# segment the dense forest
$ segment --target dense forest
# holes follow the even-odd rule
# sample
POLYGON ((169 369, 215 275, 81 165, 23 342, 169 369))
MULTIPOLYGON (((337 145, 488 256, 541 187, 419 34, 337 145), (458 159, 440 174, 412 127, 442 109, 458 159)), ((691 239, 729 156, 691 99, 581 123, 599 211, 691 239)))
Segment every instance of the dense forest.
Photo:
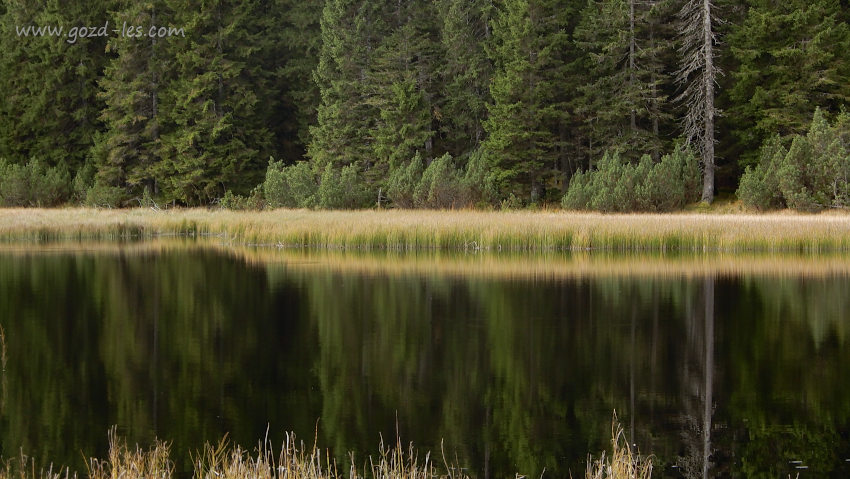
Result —
POLYGON ((78 2, 2 0, 0 12, 0 205, 87 204, 97 206, 169 205, 247 207, 515 207, 553 203, 576 209, 663 211, 733 193, 749 205, 760 209, 788 207, 807 211, 850 206, 850 48, 850 2, 842 0, 472 0, 145 1, 97 0, 78 2))

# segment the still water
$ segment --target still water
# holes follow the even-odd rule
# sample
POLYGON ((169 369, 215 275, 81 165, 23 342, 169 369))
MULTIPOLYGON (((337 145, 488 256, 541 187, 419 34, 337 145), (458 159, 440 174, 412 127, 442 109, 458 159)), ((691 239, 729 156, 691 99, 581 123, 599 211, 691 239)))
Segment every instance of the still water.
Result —
POLYGON ((267 434, 278 444, 286 430, 329 449, 345 462, 351 450, 359 461, 376 452, 380 438, 414 442, 421 452, 443 450, 477 477, 540 477, 580 477, 588 453, 599 454, 609 443, 613 410, 640 452, 655 454, 657 477, 850 477, 850 258, 747 260, 744 267, 715 267, 743 262, 733 257, 597 259, 564 254, 541 257, 372 255, 224 249, 189 244, 164 246, 142 244, 0 249, 0 324, 3 330, 0 405, 0 453, 6 458, 20 453, 85 471, 83 457, 106 455, 108 429, 114 425, 132 443, 148 444, 155 437, 170 440, 179 471, 190 471, 189 453, 227 433, 231 441, 250 447, 267 434))

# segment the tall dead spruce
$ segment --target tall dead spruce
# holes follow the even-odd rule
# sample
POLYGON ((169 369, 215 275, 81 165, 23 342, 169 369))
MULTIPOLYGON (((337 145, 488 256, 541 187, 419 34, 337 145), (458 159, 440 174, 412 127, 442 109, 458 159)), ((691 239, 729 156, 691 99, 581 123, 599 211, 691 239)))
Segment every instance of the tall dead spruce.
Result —
POLYGON ((683 131, 688 143, 695 144, 702 158, 703 170, 703 189, 701 201, 708 203, 712 202, 714 195, 715 152, 714 121, 717 112, 714 103, 716 79, 719 72, 714 62, 714 44, 716 40, 713 28, 712 4, 710 0, 686 0, 678 15, 681 22, 679 35, 681 40, 680 48, 681 64, 675 79, 684 89, 676 100, 684 102, 686 111, 683 121, 683 131))

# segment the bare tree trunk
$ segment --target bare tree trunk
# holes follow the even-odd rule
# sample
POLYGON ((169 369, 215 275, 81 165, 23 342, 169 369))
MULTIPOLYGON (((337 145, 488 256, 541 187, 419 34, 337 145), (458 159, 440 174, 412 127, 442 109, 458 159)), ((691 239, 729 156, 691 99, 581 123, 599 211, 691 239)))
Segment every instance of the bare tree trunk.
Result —
POLYGON ((675 78, 679 84, 684 86, 683 92, 679 95, 678 100, 684 100, 687 110, 683 123, 683 132, 689 143, 696 143, 698 150, 702 157, 703 169, 703 189, 701 200, 710 204, 714 197, 715 158, 714 143, 714 119, 716 112, 714 101, 716 79, 718 72, 714 62, 711 0, 687 0, 679 14, 679 18, 682 23, 680 34, 683 43, 680 49, 682 65, 675 78))
MULTIPOLYGON (((630 8, 629 19, 630 24, 629 29, 629 91, 634 92, 635 76, 635 59, 636 51, 635 28, 635 0, 630 0, 629 3, 630 8)), ((631 133, 633 134, 637 131, 635 106, 633 103, 630 112, 630 125, 631 133)))
POLYGON ((705 310, 705 360, 704 410, 703 425, 703 469, 702 478, 708 479, 710 466, 713 399, 713 385, 714 327, 714 304, 715 288, 714 277, 710 277, 705 280, 704 288, 705 310))
MULTIPOLYGON (((652 129, 654 141, 654 145, 652 151, 652 157, 655 162, 660 161, 660 153, 658 141, 660 137, 659 118, 659 103, 657 89, 657 72, 656 68, 651 68, 651 80, 650 84, 651 94, 651 100, 652 129)), ((649 42, 651 48, 655 49, 654 32, 654 22, 650 22, 649 27, 649 42)))
MULTIPOLYGON (((159 66, 157 63, 158 59, 156 49, 156 38, 152 36, 151 54, 152 76, 152 85, 151 98, 152 114, 150 120, 153 124, 151 136, 154 145, 159 144, 158 104, 159 100, 158 95, 158 86, 159 78, 157 75, 159 66)), ((159 194, 158 179, 153 177, 152 195, 156 196, 159 194)), ((152 25, 156 24, 155 10, 152 16, 152 25)), ((158 150, 155 146, 153 155, 158 156, 158 150)))
POLYGON ((703 14, 705 73, 704 78, 705 100, 703 152, 704 176, 702 202, 711 203, 714 197, 714 175, 715 171, 714 152, 714 116, 715 112, 714 101, 714 93, 715 73, 713 61, 713 35, 711 21, 711 7, 710 0, 703 0, 703 14))

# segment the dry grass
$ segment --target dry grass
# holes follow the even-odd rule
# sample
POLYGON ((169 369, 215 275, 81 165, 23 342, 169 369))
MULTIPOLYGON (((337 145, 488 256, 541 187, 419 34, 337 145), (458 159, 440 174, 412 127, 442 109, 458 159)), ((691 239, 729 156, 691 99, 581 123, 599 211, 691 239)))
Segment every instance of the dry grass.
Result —
POLYGON ((607 458, 604 452, 598 459, 594 460, 589 455, 585 479, 650 479, 652 472, 652 458, 642 456, 630 446, 622 428, 618 421, 615 413, 612 423, 611 435, 612 449, 611 455, 607 458))
POLYGON ((91 479, 169 479, 173 477, 174 465, 170 458, 170 444, 157 440, 149 450, 143 450, 137 446, 132 449, 128 448, 125 440, 117 436, 116 429, 112 428, 109 433, 109 442, 110 446, 108 459, 100 460, 92 457, 87 463, 88 475, 91 479))
MULTIPOLYGON (((290 433, 277 454, 267 439, 261 442, 253 453, 237 445, 231 446, 225 437, 216 445, 208 444, 191 458, 194 470, 193 479, 362 479, 368 477, 375 479, 469 479, 459 468, 444 461, 442 467, 431 463, 430 452, 420 464, 412 444, 405 453, 400 443, 388 448, 381 442, 378 457, 368 457, 363 474, 359 473, 352 454, 348 470, 340 471, 331 455, 314 446, 308 447, 290 433)), ((125 440, 118 437, 114 428, 109 433, 110 450, 107 459, 88 459, 87 476, 92 479, 171 479, 175 477, 175 468, 170 456, 170 445, 158 440, 148 449, 128 448, 125 440)), ((32 460, 23 455, 19 460, 7 461, 4 468, 0 468, 0 479, 70 479, 78 476, 66 469, 54 473, 52 465, 47 469, 37 469, 32 460)))
POLYGON ((444 461, 442 470, 430 461, 430 453, 426 455, 424 462, 419 463, 417 453, 411 443, 406 453, 399 440, 393 447, 386 447, 381 440, 378 456, 368 458, 368 466, 363 466, 364 474, 359 472, 353 454, 346 470, 341 471, 330 453, 317 448, 315 443, 309 448, 297 440, 294 434, 289 433, 278 453, 274 453, 273 447, 267 439, 260 442, 253 455, 239 446, 230 447, 225 438, 216 446, 207 444, 201 452, 193 457, 194 479, 335 479, 340 478, 359 479, 367 477, 378 479, 468 479, 457 466, 450 465, 444 461))
POLYGON ((21 453, 18 458, 3 461, 2 467, 0 467, 0 479, 69 479, 76 478, 77 474, 72 472, 67 468, 59 468, 55 470, 51 463, 47 468, 40 468, 36 466, 36 462, 31 458, 21 453))
POLYGON ((78 209, 0 209, 0 239, 11 241, 79 240, 84 239, 112 240, 130 237, 150 237, 166 235, 214 236, 227 243, 342 248, 409 250, 440 249, 469 250, 519 250, 588 249, 681 251, 850 251, 850 214, 803 215, 790 213, 754 214, 698 214, 694 213, 611 215, 557 211, 414 211, 392 210, 337 211, 281 210, 257 212, 241 212, 199 209, 156 211, 141 209, 119 210, 78 209))

